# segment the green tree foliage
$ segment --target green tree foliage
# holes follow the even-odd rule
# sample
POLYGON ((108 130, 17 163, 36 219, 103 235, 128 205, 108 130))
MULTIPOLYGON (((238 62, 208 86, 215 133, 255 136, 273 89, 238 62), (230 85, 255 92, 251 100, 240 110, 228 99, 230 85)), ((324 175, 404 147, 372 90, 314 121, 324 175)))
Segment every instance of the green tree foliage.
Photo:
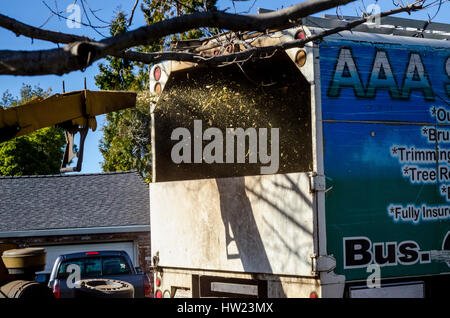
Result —
MULTIPOLYGON (((190 14, 202 10, 207 10, 209 11, 216 10, 216 6, 217 0, 144 0, 144 5, 142 9, 145 15, 146 20, 148 24, 159 22, 166 19, 184 14, 190 14)), ((159 48, 155 42, 153 51, 160 50, 165 46, 169 45, 168 40, 174 40, 178 39, 183 40, 200 38, 204 36, 210 36, 218 33, 218 29, 205 28, 203 29, 196 29, 180 34, 176 34, 170 37, 171 38, 161 39, 158 44, 159 48)))
POLYGON ((100 150, 103 156, 104 160, 101 168, 105 171, 123 171, 135 169, 140 172, 146 181, 150 183, 151 177, 151 169, 150 118, 149 106, 151 97, 149 91, 142 91, 138 93, 136 108, 132 109, 128 109, 118 112, 110 113, 106 115, 107 123, 103 128, 104 135, 100 143, 100 150))
MULTIPOLYGON (((148 74, 145 66, 141 63, 133 62, 114 57, 107 57, 106 60, 108 64, 99 63, 99 74, 95 78, 97 86, 103 90, 142 90, 147 82, 148 82, 146 74, 148 74)), ((116 18, 112 21, 110 33, 113 36, 127 31, 127 25, 128 21, 125 12, 118 11, 116 18)))
MULTIPOLYGON (((132 90, 140 92, 138 96, 136 108, 106 114, 103 130, 104 134, 99 147, 104 159, 102 166, 102 170, 110 172, 132 170, 138 170, 143 177, 150 182, 151 173, 150 120, 149 108, 150 100, 146 105, 144 103, 149 94, 144 94, 148 81, 148 70, 146 66, 142 64, 108 56, 107 60, 108 64, 99 64, 99 74, 95 78, 97 86, 103 90, 132 90)), ((126 31, 128 21, 126 15, 122 12, 118 12, 116 18, 112 21, 111 35, 115 35, 126 31)), ((146 48, 138 48, 142 51, 146 48)))
MULTIPOLYGON (((113 171, 138 170, 148 183, 151 178, 151 143, 150 117, 149 110, 151 97, 148 91, 148 65, 113 57, 106 58, 107 64, 99 64, 99 73, 96 77, 96 85, 103 90, 131 90, 138 91, 137 108, 107 114, 103 129, 104 135, 100 143, 100 150, 104 159, 102 166, 103 171, 113 171)), ((177 15, 187 14, 200 10, 215 10, 217 0, 144 0, 142 8, 147 24, 155 23, 177 15)), ((141 52, 154 52, 169 48, 171 40, 179 39, 183 40, 203 37, 217 33, 217 30, 207 29, 191 30, 185 33, 157 40, 145 46, 141 46, 135 49, 141 52)), ((111 35, 116 35, 128 30, 128 18, 124 12, 118 11, 113 21, 110 31, 111 35)))
MULTIPOLYGON (((63 148, 65 144, 65 138, 63 130, 55 127, 47 127, 34 132, 30 134, 7 141, 0 144, 0 175, 5 176, 37 175, 58 174, 60 169, 63 155, 63 148)), ((4 92, 1 101, 3 107, 13 107, 27 102, 37 97, 46 97, 50 95, 51 91, 50 89, 46 91, 39 87, 33 87, 24 84, 21 89, 20 94, 20 98, 16 98, 8 91, 4 92)))

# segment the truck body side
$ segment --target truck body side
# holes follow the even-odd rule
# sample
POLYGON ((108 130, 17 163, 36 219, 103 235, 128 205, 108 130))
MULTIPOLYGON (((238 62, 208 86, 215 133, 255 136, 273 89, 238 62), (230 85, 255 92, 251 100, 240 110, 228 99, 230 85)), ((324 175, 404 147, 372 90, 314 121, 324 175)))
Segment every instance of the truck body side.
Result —
POLYGON ((448 282, 449 266, 448 239, 450 231, 450 214, 449 197, 446 191, 448 181, 448 143, 449 121, 443 116, 448 110, 449 94, 448 90, 450 47, 447 41, 387 36, 371 34, 364 37, 360 34, 342 38, 330 37, 320 47, 324 149, 324 166, 327 177, 327 187, 332 189, 326 197, 327 253, 339 256, 335 272, 345 276, 347 282, 353 282, 355 286, 349 290, 347 295, 358 294, 355 290, 366 284, 368 277, 374 273, 386 285, 391 282, 418 282, 414 296, 424 296, 428 290, 423 277, 434 277, 439 280, 448 282))

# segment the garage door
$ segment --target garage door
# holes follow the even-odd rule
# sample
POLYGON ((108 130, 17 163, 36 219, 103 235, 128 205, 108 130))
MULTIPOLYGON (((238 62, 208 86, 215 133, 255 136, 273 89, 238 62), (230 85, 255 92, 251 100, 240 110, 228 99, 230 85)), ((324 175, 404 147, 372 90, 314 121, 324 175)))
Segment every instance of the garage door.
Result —
POLYGON ((138 266, 136 262, 137 257, 134 244, 131 240, 127 242, 118 242, 104 243, 82 244, 65 245, 43 246, 39 246, 45 248, 47 253, 46 260, 46 265, 45 270, 38 273, 50 273, 54 263, 58 256, 64 254, 80 252, 96 251, 113 250, 123 250, 127 252, 133 262, 134 266, 138 266))

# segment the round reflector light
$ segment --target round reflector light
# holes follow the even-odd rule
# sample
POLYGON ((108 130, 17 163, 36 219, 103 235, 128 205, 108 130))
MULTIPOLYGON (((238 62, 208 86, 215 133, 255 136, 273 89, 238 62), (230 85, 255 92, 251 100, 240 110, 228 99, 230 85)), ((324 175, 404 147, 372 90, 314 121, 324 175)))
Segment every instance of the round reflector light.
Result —
POLYGON ((299 50, 296 54, 295 61, 298 66, 301 67, 305 65, 307 57, 306 52, 303 50, 299 50))
POLYGON ((154 91, 156 94, 160 94, 162 90, 161 84, 160 83, 156 83, 154 87, 154 91))
POLYGON ((161 68, 158 66, 154 68, 153 75, 155 80, 158 81, 160 80, 161 76, 161 68))
POLYGON ((307 37, 306 36, 305 32, 300 30, 300 31, 297 32, 295 36, 295 39, 299 40, 303 40, 307 37))

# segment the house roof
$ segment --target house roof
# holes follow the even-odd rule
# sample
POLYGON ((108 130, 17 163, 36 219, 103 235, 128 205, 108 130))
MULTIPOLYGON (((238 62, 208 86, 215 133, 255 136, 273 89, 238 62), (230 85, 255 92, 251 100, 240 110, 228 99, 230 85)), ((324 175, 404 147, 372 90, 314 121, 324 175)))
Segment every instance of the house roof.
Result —
POLYGON ((0 177, 0 232, 61 229, 117 227, 143 225, 149 226, 149 187, 136 171, 114 173, 57 175, 41 176, 0 177))

